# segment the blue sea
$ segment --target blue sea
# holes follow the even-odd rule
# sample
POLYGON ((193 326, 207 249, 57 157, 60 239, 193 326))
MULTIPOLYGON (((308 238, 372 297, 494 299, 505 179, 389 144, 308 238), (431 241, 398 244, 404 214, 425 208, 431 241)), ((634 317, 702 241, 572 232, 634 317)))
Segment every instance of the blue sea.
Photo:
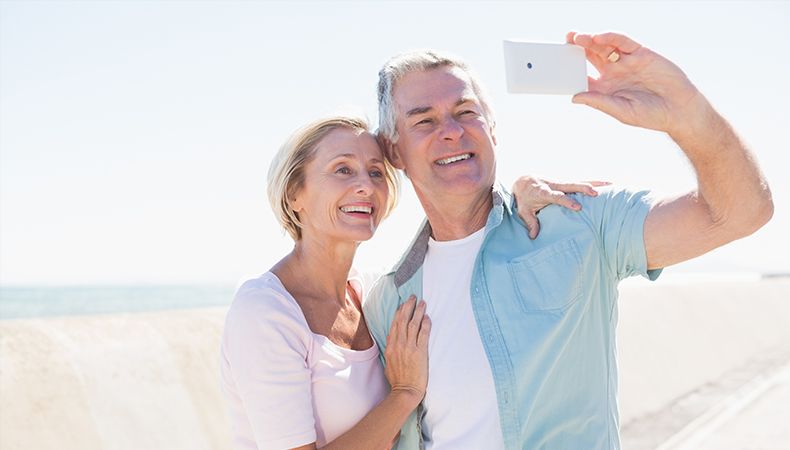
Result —
POLYGON ((16 287, 0 286, 0 319, 7 319, 94 314, 105 314, 222 306, 228 306, 232 300, 234 292, 234 286, 207 285, 209 286, 75 286, 53 287, 16 287))

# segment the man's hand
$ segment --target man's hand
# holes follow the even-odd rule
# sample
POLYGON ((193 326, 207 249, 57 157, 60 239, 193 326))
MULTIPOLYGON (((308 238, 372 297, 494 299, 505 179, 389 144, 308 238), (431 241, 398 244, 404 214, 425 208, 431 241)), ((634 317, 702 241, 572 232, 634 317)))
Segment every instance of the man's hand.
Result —
POLYGON ((770 190, 752 154, 723 117, 716 111, 679 68, 670 61, 621 34, 609 33, 590 35, 571 32, 566 37, 567 42, 583 46, 588 59, 600 73, 599 79, 589 79, 590 91, 574 95, 573 102, 588 105, 604 112, 627 124, 666 132, 680 147, 694 167, 698 184, 697 189, 680 196, 661 200, 653 205, 643 227, 648 269, 664 267, 694 258, 722 245, 753 233, 767 222, 773 214, 773 204, 770 190))
POLYGON ((556 183, 531 176, 522 176, 515 181, 512 190, 516 198, 518 213, 526 225, 530 239, 535 239, 541 227, 536 213, 549 204, 556 204, 578 212, 582 206, 566 194, 573 193, 581 193, 591 196, 598 196, 597 191, 593 188, 609 185, 609 182, 597 181, 574 183, 556 183))
POLYGON ((699 121, 701 115, 708 115, 711 109, 707 102, 679 67, 660 55, 641 45, 624 35, 615 33, 581 34, 571 32, 566 35, 567 42, 583 47, 589 60, 601 75, 598 79, 589 78, 589 91, 575 95, 572 102, 588 105, 605 113, 626 124, 666 132, 676 138, 684 134, 689 126, 699 121))

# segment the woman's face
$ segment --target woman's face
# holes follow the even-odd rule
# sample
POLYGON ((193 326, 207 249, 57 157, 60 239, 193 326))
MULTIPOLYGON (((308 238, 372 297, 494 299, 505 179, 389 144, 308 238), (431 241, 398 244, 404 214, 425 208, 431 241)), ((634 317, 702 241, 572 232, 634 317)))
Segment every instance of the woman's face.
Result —
POLYGON ((325 136, 317 145, 314 158, 306 164, 304 185, 291 204, 303 224, 302 237, 321 236, 347 241, 362 241, 370 239, 384 214, 389 194, 382 152, 375 139, 369 132, 362 133, 346 128, 336 128, 325 136))

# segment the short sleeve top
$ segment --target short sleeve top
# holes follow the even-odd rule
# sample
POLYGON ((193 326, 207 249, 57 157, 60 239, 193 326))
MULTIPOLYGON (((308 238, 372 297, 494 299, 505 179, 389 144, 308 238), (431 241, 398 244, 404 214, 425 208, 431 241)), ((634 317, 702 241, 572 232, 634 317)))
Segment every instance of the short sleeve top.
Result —
MULTIPOLYGON (((376 345, 361 351, 350 350, 336 345, 326 337, 312 332, 297 302, 273 273, 267 272, 258 278, 247 281, 240 287, 227 313, 221 346, 221 367, 222 387, 228 403, 234 438, 234 447, 240 449, 278 449, 295 447, 315 442, 319 447, 330 442, 350 429, 387 395, 388 388, 376 345)), ((360 298, 364 299, 368 277, 352 273, 350 281, 360 298)))

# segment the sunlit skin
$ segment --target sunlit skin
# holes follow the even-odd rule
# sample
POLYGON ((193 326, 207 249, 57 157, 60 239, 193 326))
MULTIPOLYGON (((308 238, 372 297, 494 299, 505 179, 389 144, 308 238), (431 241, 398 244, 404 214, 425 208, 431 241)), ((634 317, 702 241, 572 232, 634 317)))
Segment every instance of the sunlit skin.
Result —
POLYGON ((495 144, 494 125, 485 118, 482 107, 472 88, 467 75, 457 68, 442 67, 407 74, 396 83, 393 90, 396 114, 396 127, 399 138, 391 147, 393 163, 405 172, 410 180, 421 203, 430 219, 435 240, 457 239, 468 235, 484 226, 492 201, 490 192, 495 180, 495 144), (443 164, 450 157, 471 156, 464 160, 443 164))
POLYGON ((359 134, 351 129, 341 128, 332 131, 318 144, 314 159, 305 166, 305 185, 293 200, 292 205, 303 225, 302 231, 303 241, 316 239, 350 243, 368 240, 372 237, 371 218, 374 226, 378 225, 383 215, 389 193, 386 179, 382 153, 374 137, 368 133, 359 134), (353 206, 373 209, 371 214, 360 212, 351 212, 346 209, 353 206))
MULTIPOLYGON (((347 281, 356 249, 360 242, 371 238, 384 215, 389 193, 385 177, 384 156, 375 138, 370 133, 361 133, 345 128, 337 128, 325 136, 317 145, 314 158, 306 164, 304 185, 290 203, 302 223, 302 237, 295 242, 294 249, 271 269, 298 303, 312 332, 324 336, 341 347, 356 350, 368 349, 374 344, 361 313, 361 308, 347 281), (349 211, 351 207, 365 211, 349 211)), ((425 313, 425 303, 412 296, 399 310, 388 338, 389 344, 384 355, 387 361, 385 373, 391 388, 390 393, 354 427, 323 448, 329 449, 370 448, 389 448, 403 423, 423 397, 427 379, 427 345, 431 322, 425 313)), ((297 450, 314 450, 316 443, 300 446, 297 450)))
POLYGON ((291 203, 302 223, 302 238, 296 242, 293 251, 272 268, 299 303, 312 330, 347 348, 362 349, 370 347, 372 342, 358 308, 348 296, 346 280, 359 242, 370 239, 384 214, 389 192, 384 174, 383 155, 374 137, 368 133, 361 133, 345 128, 339 128, 332 131, 317 144, 314 158, 305 166, 305 183, 291 203), (370 212, 348 212, 349 207, 368 208, 370 212), (326 296, 330 292, 334 292, 334 296, 326 296), (306 281, 305 274, 310 274, 306 281))

